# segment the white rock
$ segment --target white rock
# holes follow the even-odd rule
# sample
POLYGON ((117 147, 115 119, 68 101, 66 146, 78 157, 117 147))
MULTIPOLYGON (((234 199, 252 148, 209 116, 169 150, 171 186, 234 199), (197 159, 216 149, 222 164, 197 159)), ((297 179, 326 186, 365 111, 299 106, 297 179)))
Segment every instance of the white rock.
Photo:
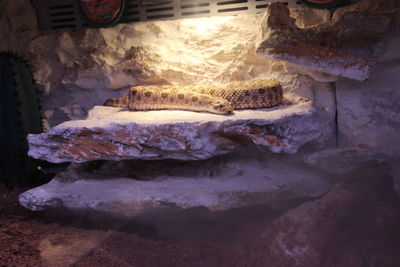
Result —
POLYGON ((370 146, 386 146, 391 147, 396 146, 400 146, 399 136, 400 126, 400 85, 400 65, 392 64, 379 65, 379 68, 371 75, 370 79, 364 82, 359 82, 348 80, 341 80, 337 82, 338 143, 339 147, 354 146, 361 144, 366 144, 370 146))
POLYGON ((52 31, 38 37, 31 43, 29 52, 36 57, 33 63, 35 78, 43 92, 41 101, 44 118, 49 128, 67 120, 77 119, 72 110, 77 104, 86 113, 95 105, 102 105, 107 98, 120 96, 127 87, 140 84, 212 85, 217 85, 239 80, 260 79, 276 79, 281 82, 287 98, 313 98, 308 84, 312 79, 297 74, 297 70, 292 66, 281 62, 266 60, 255 55, 255 40, 262 15, 244 15, 195 18, 180 20, 143 22, 128 24, 119 24, 114 27, 99 29, 83 29, 76 32, 65 30, 52 31))
MULTIPOLYGON (((131 216, 154 209, 160 209, 205 207, 212 211, 226 210, 254 204, 266 204, 277 205, 298 199, 318 197, 328 191, 330 187, 329 183, 321 179, 314 173, 306 170, 296 163, 290 163, 277 158, 265 162, 250 158, 224 162, 217 162, 213 161, 194 163, 186 168, 181 163, 174 171, 170 163, 154 162, 155 167, 145 169, 151 172, 150 177, 145 176, 143 181, 143 171, 128 169, 131 175, 137 179, 127 178, 120 175, 100 174, 95 171, 80 172, 72 168, 64 173, 60 173, 49 183, 30 190, 20 195, 19 200, 24 207, 33 210, 41 210, 50 208, 63 207, 73 210, 90 210, 107 212, 131 216), (197 167, 192 166, 199 163, 197 167)), ((122 171, 120 167, 113 171, 122 171)), ((153 162, 147 162, 148 166, 153 162)))
POLYGON ((137 112, 110 107, 97 106, 90 111, 89 116, 86 120, 67 121, 53 128, 47 133, 28 135, 29 148, 29 155, 35 158, 55 162, 82 162, 100 159, 109 160, 136 159, 161 159, 166 158, 186 160, 194 160, 205 159, 218 155, 225 154, 242 145, 237 137, 245 138, 255 144, 266 147, 275 152, 294 153, 303 145, 312 141, 321 143, 327 140, 333 133, 333 129, 326 118, 321 119, 320 112, 313 108, 312 103, 307 102, 294 105, 276 107, 268 109, 238 110, 232 115, 218 115, 214 114, 171 110, 137 112))

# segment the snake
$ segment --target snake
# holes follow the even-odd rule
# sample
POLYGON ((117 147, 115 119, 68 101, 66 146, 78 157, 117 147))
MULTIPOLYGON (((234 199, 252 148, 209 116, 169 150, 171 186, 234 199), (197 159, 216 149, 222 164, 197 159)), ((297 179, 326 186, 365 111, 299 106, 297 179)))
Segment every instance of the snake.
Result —
POLYGON ((244 81, 233 82, 219 86, 198 86, 160 85, 138 86, 131 87, 127 95, 119 98, 111 98, 106 100, 104 106, 127 108, 138 111, 157 110, 170 109, 185 110, 201 112, 208 112, 218 114, 228 114, 237 109, 268 108, 281 104, 283 98, 282 87, 278 80, 248 80, 244 81))

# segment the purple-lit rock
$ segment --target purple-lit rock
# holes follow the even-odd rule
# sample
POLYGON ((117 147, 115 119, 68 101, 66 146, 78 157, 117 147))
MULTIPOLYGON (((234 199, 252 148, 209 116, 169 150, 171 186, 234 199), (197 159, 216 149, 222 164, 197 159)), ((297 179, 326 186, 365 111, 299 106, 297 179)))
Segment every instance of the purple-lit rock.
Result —
MULTIPOLYGON (((29 148, 29 155, 35 158, 57 163, 62 162, 83 162, 95 160, 158 159, 199 160, 228 153, 246 143, 252 143, 269 149, 274 152, 294 153, 303 145, 310 142, 323 142, 331 136, 333 130, 330 120, 321 115, 313 106, 311 102, 305 102, 297 104, 281 106, 269 109, 239 110, 232 115, 218 115, 214 114, 172 110, 139 112, 124 110, 117 108, 97 106, 90 111, 87 119, 65 122, 53 128, 47 133, 28 135, 29 148)), ((328 112, 320 111, 328 117, 328 112)))
POLYGON ((165 209, 186 209, 198 207, 203 207, 213 211, 227 210, 250 205, 261 204, 279 205, 296 200, 301 200, 318 197, 326 193, 330 188, 331 184, 319 176, 317 172, 304 169, 303 162, 282 161, 281 157, 276 155, 265 157, 266 153, 242 151, 235 154, 221 158, 202 161, 192 161, 183 163, 179 161, 144 161, 140 160, 113 162, 72 164, 67 171, 58 174, 51 182, 20 194, 19 201, 25 207, 32 210, 41 210, 62 207, 72 210, 77 210, 107 212, 121 215, 134 216, 147 211, 165 209))
POLYGON ((352 147, 333 149, 328 149, 316 152, 306 157, 305 162, 311 166, 328 172, 340 174, 352 171, 358 168, 361 168, 369 164, 386 162, 393 168, 400 166, 400 146, 388 147, 370 147, 365 144, 357 147, 352 147))
POLYGON ((400 71, 400 66, 394 60, 392 65, 391 63, 382 64, 377 68, 368 80, 361 83, 356 81, 346 80, 344 79, 337 82, 336 87, 337 91, 338 133, 338 143, 339 147, 354 146, 365 144, 373 147, 377 146, 400 147, 399 135, 400 129, 400 79, 399 75, 400 71))
POLYGON ((265 259, 272 262, 280 261, 280 266, 331 266, 327 262, 337 266, 355 266, 361 261, 367 265, 373 265, 378 262, 383 266, 398 266, 400 259, 396 249, 388 249, 388 244, 398 244, 398 223, 400 212, 399 208, 382 197, 378 195, 376 188, 363 184, 351 183, 339 183, 332 187, 331 191, 318 200, 306 202, 276 219, 263 235, 265 242, 263 247, 267 248, 271 251, 265 259))

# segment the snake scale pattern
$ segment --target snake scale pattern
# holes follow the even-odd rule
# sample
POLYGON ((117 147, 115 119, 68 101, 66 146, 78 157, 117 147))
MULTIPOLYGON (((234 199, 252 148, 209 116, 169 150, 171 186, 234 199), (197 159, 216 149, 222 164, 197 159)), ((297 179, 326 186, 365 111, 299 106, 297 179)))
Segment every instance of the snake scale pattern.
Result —
POLYGON ((178 86, 172 85, 150 86, 138 86, 132 87, 126 96, 119 98, 110 98, 103 105, 117 107, 126 107, 132 110, 151 110, 174 109, 197 111, 202 111, 220 114, 225 114, 232 113, 234 109, 265 108, 275 106, 282 103, 282 88, 279 82, 274 80, 251 80, 230 83, 219 87, 207 86, 178 86))

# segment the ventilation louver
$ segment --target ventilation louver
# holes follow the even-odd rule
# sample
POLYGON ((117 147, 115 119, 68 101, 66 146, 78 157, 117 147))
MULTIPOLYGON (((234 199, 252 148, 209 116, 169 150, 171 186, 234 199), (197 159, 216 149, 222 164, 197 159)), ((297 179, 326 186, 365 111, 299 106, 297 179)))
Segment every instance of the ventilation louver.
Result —
MULTIPOLYGON (((299 4, 298 1, 260 0, 167 0, 126 0, 126 6, 119 23, 128 23, 142 21, 172 19, 207 16, 230 15, 235 15, 245 13, 258 13, 263 12, 270 2, 284 2, 289 5, 299 4)), ((88 24, 77 9, 75 0, 32 0, 38 14, 39 27, 46 30, 62 28, 78 28, 87 27, 88 24)))

